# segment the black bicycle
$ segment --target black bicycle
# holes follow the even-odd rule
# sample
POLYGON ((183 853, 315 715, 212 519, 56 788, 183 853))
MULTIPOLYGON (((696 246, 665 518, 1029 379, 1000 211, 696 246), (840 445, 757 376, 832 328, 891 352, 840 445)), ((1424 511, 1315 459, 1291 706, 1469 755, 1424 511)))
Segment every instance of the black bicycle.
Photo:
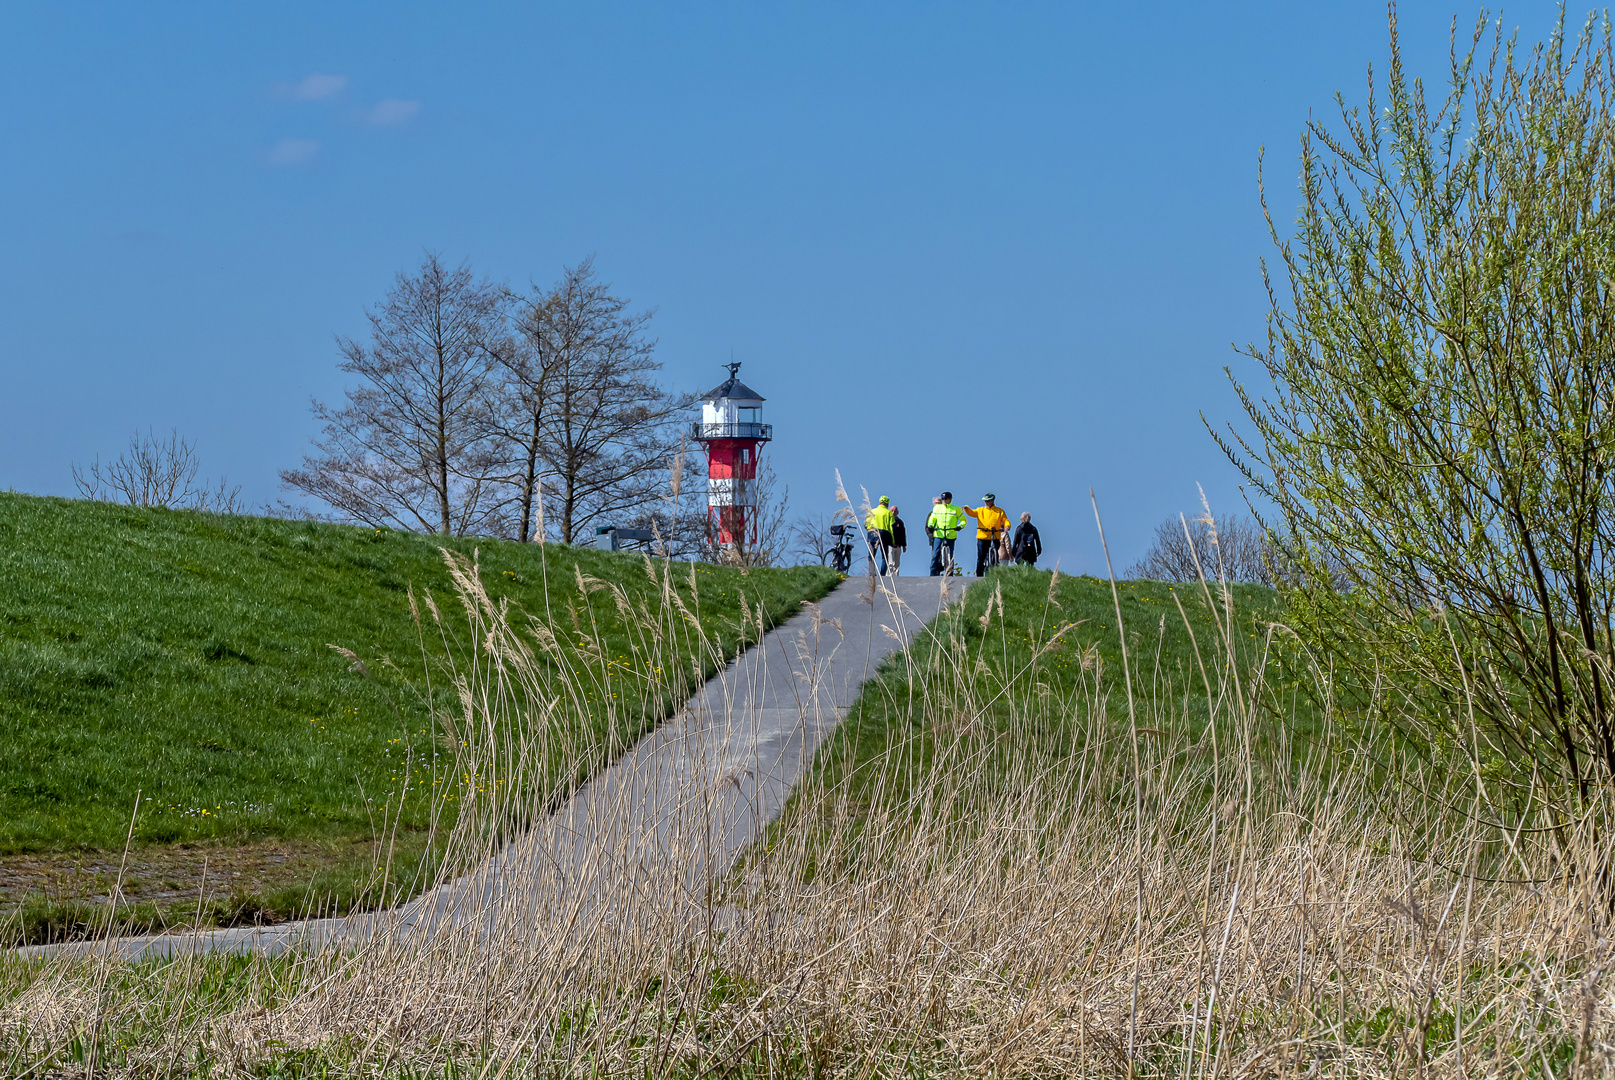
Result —
POLYGON ((836 542, 830 549, 831 567, 842 574, 849 573, 853 555, 856 527, 847 524, 830 525, 830 533, 836 542))
POLYGON ((983 565, 983 574, 995 568, 1000 564, 1000 556, 999 552, 1000 540, 996 532, 991 539, 989 550, 983 565))

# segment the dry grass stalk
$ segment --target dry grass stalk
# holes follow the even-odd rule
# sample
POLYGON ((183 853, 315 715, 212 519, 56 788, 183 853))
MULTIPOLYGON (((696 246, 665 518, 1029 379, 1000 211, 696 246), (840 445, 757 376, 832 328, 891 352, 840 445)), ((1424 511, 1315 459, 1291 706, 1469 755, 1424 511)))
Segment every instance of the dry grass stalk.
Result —
MULTIPOLYGON (((600 804, 579 848, 525 782, 553 754, 588 773, 627 748, 566 743, 552 717, 580 704, 611 658, 574 667, 548 626, 532 627, 487 600, 473 566, 450 560, 466 620, 452 678, 458 710, 442 718, 462 776, 478 780, 448 842, 443 872, 480 900, 426 938, 414 924, 380 922, 373 938, 293 957, 238 961, 224 989, 217 958, 126 968, 103 959, 5 967, 0 1044, 10 1069, 247 1074, 293 1054, 353 1076, 465 1066, 546 1075, 861 1075, 968 1072, 1002 1075, 1372 1076, 1609 1075, 1615 1030, 1605 839, 1615 818, 1603 795, 1556 834, 1500 833, 1476 777, 1405 760, 1387 743, 1342 760, 1331 741, 1292 741, 1256 703, 1270 699, 1259 665, 1236 683, 1232 641, 1207 643, 1196 679, 1213 708, 1204 728, 1183 712, 1188 689, 1156 671, 1124 728, 1113 719, 1114 678, 1085 662, 1073 692, 1051 691, 1034 667, 1010 672, 989 663, 994 634, 1007 633, 1001 600, 971 642, 956 611, 937 621, 935 648, 922 648, 876 784, 861 786, 833 767, 803 785, 787 815, 734 872, 706 856, 713 838, 699 827, 637 849, 629 798, 600 804), (96 1064, 83 1061, 88 1031, 100 1032, 96 1064)), ((661 609, 639 612, 645 690, 710 645, 660 566, 646 564, 668 584, 661 609)), ((687 774, 671 801, 716 803, 742 784, 734 769, 687 774)))

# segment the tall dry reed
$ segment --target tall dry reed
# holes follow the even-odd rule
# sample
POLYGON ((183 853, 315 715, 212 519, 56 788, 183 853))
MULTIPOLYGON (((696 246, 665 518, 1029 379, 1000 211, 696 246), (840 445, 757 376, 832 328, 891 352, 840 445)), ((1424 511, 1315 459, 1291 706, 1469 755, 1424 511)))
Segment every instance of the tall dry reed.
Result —
MULTIPOLYGON (((571 667, 553 636, 572 630, 494 606, 469 565, 453 564, 460 594, 459 641, 444 737, 473 796, 452 830, 441 888, 399 914, 307 953, 234 962, 196 957, 131 969, 96 957, 7 970, 2 1043, 12 1072, 251 1075, 319 1069, 338 1074, 631 1075, 1426 1076, 1607 1075, 1615 1062, 1607 852, 1613 810, 1605 794, 1544 830, 1502 812, 1473 772, 1404 755, 1394 743, 1347 745, 1327 731, 1295 739, 1274 711, 1261 660, 1234 641, 1224 592, 1205 591, 1222 630, 1198 644, 1192 687, 1134 657, 1130 679, 1092 663, 1068 690, 1039 667, 1065 645, 1057 616, 1043 620, 1041 657, 1015 666, 1001 594, 968 637, 957 605, 903 655, 883 755, 862 761, 852 739, 830 742, 781 821, 732 868, 712 853, 710 821, 746 783, 744 763, 686 769, 660 796, 661 816, 646 824, 642 784, 604 785, 585 822, 537 801, 529 781, 553 754, 593 767, 627 749, 559 739, 557 720, 615 661, 571 667), (1210 707, 1209 723, 1189 715, 1198 697, 1210 707)), ((636 612, 644 636, 633 666, 654 694, 657 670, 694 662, 709 645, 677 591, 663 587, 661 608, 636 612)), ((676 565, 646 563, 666 587, 676 565)), ((848 627, 816 627, 825 643, 848 627)))

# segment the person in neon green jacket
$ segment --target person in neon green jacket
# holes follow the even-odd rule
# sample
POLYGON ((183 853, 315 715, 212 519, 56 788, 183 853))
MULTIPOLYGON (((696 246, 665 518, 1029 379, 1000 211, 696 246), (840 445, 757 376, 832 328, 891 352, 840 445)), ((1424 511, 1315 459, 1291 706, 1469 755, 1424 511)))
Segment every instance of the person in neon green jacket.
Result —
POLYGON ((940 576, 951 571, 954 560, 954 547, 958 533, 966 524, 965 514, 952 502, 952 493, 944 490, 934 506, 926 522, 926 534, 931 539, 932 553, 930 568, 930 576, 940 576))
POLYGON ((878 574, 885 575, 887 571, 887 552, 892 544, 893 512, 890 507, 889 496, 881 495, 878 504, 869 511, 865 519, 866 540, 871 564, 878 566, 878 574))

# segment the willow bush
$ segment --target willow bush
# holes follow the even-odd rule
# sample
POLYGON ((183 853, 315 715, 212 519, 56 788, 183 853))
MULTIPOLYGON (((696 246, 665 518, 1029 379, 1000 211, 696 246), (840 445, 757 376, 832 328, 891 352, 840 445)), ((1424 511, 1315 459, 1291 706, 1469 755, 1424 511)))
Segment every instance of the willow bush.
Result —
POLYGON ((1484 15, 1467 41, 1455 34, 1445 91, 1433 94, 1404 68, 1392 9, 1389 68, 1358 108, 1338 96, 1339 125, 1308 122, 1301 140, 1300 205, 1293 235, 1283 236, 1262 193, 1285 282, 1263 267, 1271 303, 1266 341, 1241 350, 1264 365, 1272 390, 1254 391, 1229 372, 1255 431, 1217 436, 1222 448, 1277 511, 1266 524, 1283 550, 1291 622, 1306 645, 1357 688, 1365 716, 1407 716, 1408 732, 1434 749, 1461 749, 1502 781, 1578 799, 1615 778, 1611 547, 1615 542, 1611 458, 1615 429, 1615 123, 1610 112, 1615 73, 1610 24, 1589 19, 1578 35, 1560 22, 1550 39, 1527 50, 1484 15))

